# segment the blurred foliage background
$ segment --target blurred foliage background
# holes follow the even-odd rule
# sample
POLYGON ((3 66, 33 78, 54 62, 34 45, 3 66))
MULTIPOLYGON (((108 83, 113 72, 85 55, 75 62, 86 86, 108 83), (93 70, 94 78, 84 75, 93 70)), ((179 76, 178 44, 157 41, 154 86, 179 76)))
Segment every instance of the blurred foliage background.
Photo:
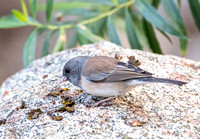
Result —
MULTIPOLYGON (((179 40, 179 51, 182 56, 186 56, 188 47, 188 42, 190 39, 186 30, 184 22, 180 12, 181 10, 182 0, 64 0, 19 0, 20 9, 11 9, 10 15, 1 16, 0 21, 0 28, 3 29, 14 28, 27 27, 31 27, 30 32, 25 41, 23 51, 23 59, 24 67, 26 67, 35 59, 37 42, 42 35, 42 41, 39 46, 40 47, 40 51, 39 55, 42 57, 52 53, 71 48, 88 43, 92 43, 104 40, 108 40, 119 45, 131 47, 132 49, 149 50, 155 53, 163 54, 162 48, 159 42, 159 39, 156 35, 156 31, 163 35, 173 46, 173 41, 171 36, 176 36, 179 40), (162 7, 163 9, 164 16, 158 11, 158 7, 162 7), (128 42, 124 45, 124 39, 128 42)), ((187 2, 197 29, 200 30, 200 6, 198 0, 188 0, 187 2)))

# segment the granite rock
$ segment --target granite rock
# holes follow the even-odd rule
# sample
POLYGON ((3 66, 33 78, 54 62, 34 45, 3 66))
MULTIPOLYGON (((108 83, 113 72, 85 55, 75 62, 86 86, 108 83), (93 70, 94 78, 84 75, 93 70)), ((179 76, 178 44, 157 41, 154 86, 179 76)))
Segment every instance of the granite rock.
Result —
POLYGON ((36 60, 28 67, 20 71, 7 79, 2 85, 0 89, 0 137, 9 138, 69 138, 137 138, 172 138, 176 137, 191 138, 200 138, 200 63, 191 60, 174 56, 154 54, 137 50, 125 49, 108 42, 101 42, 95 44, 85 45, 79 48, 67 50, 56 54, 49 55, 41 59, 36 60), (174 79, 188 82, 188 84, 181 86, 153 83, 135 87, 124 95, 112 101, 112 105, 87 108, 86 104, 94 102, 102 98, 89 95, 85 93, 81 93, 80 89, 67 82, 62 82, 62 69, 65 63, 71 58, 82 55, 93 56, 98 55, 102 55, 114 57, 116 53, 122 57, 122 61, 127 62, 127 56, 135 56, 142 63, 140 67, 154 74, 155 77, 174 79), (69 96, 73 98, 75 102, 74 108, 74 112, 58 112, 54 110, 64 107, 60 95, 69 96), (40 109, 42 112, 33 119, 28 116, 31 110, 40 109), (54 118, 48 113, 54 111, 54 118), (58 116, 63 117, 59 120, 54 120, 58 116), (25 101, 25 107, 19 106, 25 101), (51 95, 54 93, 62 93, 55 96, 51 95), (69 90, 60 92, 64 88, 69 90))

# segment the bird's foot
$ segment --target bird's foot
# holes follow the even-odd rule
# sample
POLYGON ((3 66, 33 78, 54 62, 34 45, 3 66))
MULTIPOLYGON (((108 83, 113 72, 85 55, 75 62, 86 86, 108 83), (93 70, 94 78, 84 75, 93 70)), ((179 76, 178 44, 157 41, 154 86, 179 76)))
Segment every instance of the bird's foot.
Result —
POLYGON ((102 105, 102 106, 106 106, 110 105, 110 103, 106 103, 106 101, 108 101, 117 97, 118 96, 111 96, 113 97, 109 97, 105 99, 104 99, 92 104, 86 105, 88 107, 96 107, 102 105))

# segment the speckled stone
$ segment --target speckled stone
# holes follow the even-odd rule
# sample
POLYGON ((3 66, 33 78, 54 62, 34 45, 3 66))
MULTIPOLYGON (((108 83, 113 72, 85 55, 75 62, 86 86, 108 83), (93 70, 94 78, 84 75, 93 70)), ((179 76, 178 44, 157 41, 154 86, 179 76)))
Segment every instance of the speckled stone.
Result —
POLYGON ((0 137, 9 138, 87 138, 164 138, 200 138, 200 66, 199 62, 173 56, 152 54, 152 53, 135 50, 125 49, 108 42, 102 42, 94 44, 86 45, 76 49, 72 49, 44 57, 44 58, 36 60, 27 68, 20 71, 6 80, 2 85, 0 89, 0 120, 5 119, 7 120, 5 124, 0 125, 0 137), (99 55, 104 55, 114 57, 116 53, 123 57, 122 61, 127 62, 127 56, 135 56, 142 64, 140 67, 154 74, 155 77, 160 77, 185 81, 189 83, 181 86, 153 83, 135 87, 124 95, 112 101, 113 105, 88 108, 84 105, 95 102, 101 98, 84 93, 77 95, 79 89, 68 82, 62 82, 62 69, 65 63, 71 58, 82 55, 92 56, 99 55), (47 95, 51 92, 56 91, 57 88, 69 88, 65 95, 73 96, 76 100, 75 109, 74 113, 65 112, 61 113, 57 112, 55 114, 65 117, 60 121, 55 121, 51 119, 47 112, 62 107, 60 96, 55 97, 47 95), (28 113, 30 109, 37 109, 39 107, 43 112, 37 119, 28 120, 28 113), (26 108, 17 110, 16 107, 20 106, 22 101, 25 101, 26 108), (135 126, 131 125, 136 120, 139 124, 135 126))

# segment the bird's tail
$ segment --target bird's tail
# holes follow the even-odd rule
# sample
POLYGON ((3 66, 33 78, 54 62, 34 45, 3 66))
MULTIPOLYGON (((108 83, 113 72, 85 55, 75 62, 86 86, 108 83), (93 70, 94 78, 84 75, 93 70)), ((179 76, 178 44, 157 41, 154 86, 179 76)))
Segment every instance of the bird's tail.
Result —
POLYGON ((173 84, 181 86, 185 84, 187 84, 187 82, 180 81, 176 80, 172 80, 163 78, 147 77, 143 77, 145 78, 141 78, 138 80, 145 82, 151 82, 164 83, 173 84))

